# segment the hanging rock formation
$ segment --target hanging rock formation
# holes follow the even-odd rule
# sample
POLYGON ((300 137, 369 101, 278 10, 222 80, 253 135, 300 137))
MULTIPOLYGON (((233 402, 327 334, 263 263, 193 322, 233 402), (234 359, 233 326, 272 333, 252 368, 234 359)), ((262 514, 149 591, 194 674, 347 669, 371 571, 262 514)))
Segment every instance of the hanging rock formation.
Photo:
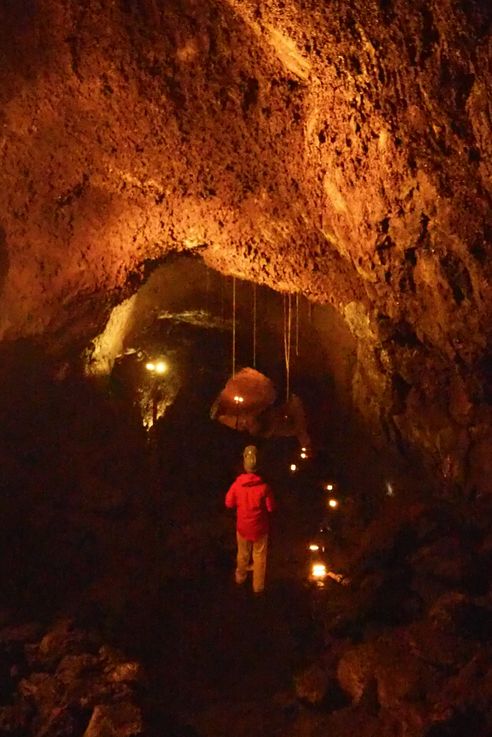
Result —
POLYGON ((76 2, 72 0, 6 0, 0 7, 0 336, 7 340, 31 336, 59 349, 82 346, 102 329, 110 307, 131 294, 147 272, 147 265, 173 251, 199 249, 209 266, 335 306, 360 342, 352 396, 366 417, 396 442, 418 446, 438 464, 449 483, 484 491, 492 478, 490 288, 492 150, 490 92, 490 4, 485 0, 336 0, 330 3, 294 0, 221 0, 76 2))

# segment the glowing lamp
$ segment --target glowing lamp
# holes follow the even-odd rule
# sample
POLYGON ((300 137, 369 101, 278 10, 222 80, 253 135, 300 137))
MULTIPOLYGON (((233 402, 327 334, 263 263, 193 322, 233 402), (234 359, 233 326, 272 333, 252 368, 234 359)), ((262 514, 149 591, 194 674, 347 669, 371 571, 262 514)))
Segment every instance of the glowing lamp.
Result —
POLYGON ((338 506, 338 502, 336 499, 332 498, 330 498, 328 502, 329 507, 333 509, 337 508, 338 506))
POLYGON ((307 457, 307 453, 305 452, 301 452, 300 456, 302 459, 306 459, 307 457))
POLYGON ((145 368, 150 372, 154 372, 156 368, 154 363, 152 362, 147 362, 145 368))
POLYGON ((294 463, 293 462, 290 466, 290 471, 293 472, 297 471, 297 465, 294 463))
POLYGON ((333 484, 329 483, 325 487, 327 491, 333 491, 334 487, 333 484))
POLYGON ((313 563, 311 570, 311 574, 314 580, 324 580, 327 576, 327 572, 326 565, 322 563, 313 563))
POLYGON ((301 447, 301 452, 306 452, 307 450, 307 448, 305 447, 301 447))
POLYGON ((155 365, 155 369, 156 373, 160 374, 164 374, 167 370, 167 365, 164 361, 160 361, 155 365))
POLYGON ((313 552, 319 551, 319 545, 314 543, 313 543, 309 545, 309 550, 313 552))
POLYGON ((234 396, 234 402, 237 404, 243 403, 244 402, 244 398, 241 396, 238 395, 234 396))

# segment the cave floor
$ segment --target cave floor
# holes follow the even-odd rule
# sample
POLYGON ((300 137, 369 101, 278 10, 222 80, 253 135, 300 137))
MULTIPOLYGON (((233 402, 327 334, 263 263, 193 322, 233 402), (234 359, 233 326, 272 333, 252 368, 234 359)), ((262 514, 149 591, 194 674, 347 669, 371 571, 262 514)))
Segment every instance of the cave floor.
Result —
POLYGON ((263 600, 255 600, 244 590, 239 591, 224 583, 218 584, 204 580, 200 584, 180 587, 174 594, 171 605, 174 611, 164 620, 168 623, 154 644, 155 648, 152 672, 156 698, 173 710, 177 723, 192 725, 201 735, 250 734, 282 734, 296 709, 292 675, 305 657, 311 624, 305 600, 294 587, 286 582, 274 583, 263 600), (176 607, 185 614, 178 619, 175 615, 176 607))
MULTIPOLYGON (((199 735, 203 737, 219 737, 232 734, 253 737, 281 735, 304 736, 321 717, 299 703, 295 686, 296 676, 324 650, 322 627, 315 614, 314 592, 307 584, 308 561, 307 544, 322 522, 324 493, 319 482, 324 476, 315 459, 294 477, 285 472, 299 450, 295 439, 277 441, 262 450, 270 459, 271 484, 279 504, 272 523, 265 597, 258 599, 253 596, 250 579, 241 587, 234 585, 235 545, 235 514, 224 508, 224 495, 235 474, 232 469, 249 439, 209 422, 203 412, 185 423, 178 412, 158 440, 155 492, 146 515, 159 521, 155 541, 148 541, 148 581, 157 582, 157 589, 132 606, 135 616, 126 616, 124 648, 142 661, 149 675, 150 701, 148 708, 156 735, 199 735)), ((337 571, 344 564, 343 544, 335 543, 329 553, 337 571)), ((336 599, 340 586, 330 580, 322 596, 336 599)), ((329 462, 335 476, 337 465, 329 462)))
MULTIPOLYGON (((265 595, 256 598, 252 593, 250 580, 238 587, 233 580, 235 551, 234 544, 234 515, 226 512, 225 529, 226 551, 223 560, 198 564, 191 576, 163 577, 151 619, 140 626, 153 629, 152 639, 142 637, 142 649, 139 655, 145 663, 151 682, 151 710, 158 734, 164 723, 169 733, 211 736, 231 735, 284 735, 294 723, 301 707, 296 698, 294 682, 295 673, 309 662, 319 648, 321 635, 313 616, 312 593, 306 582, 307 561, 306 544, 311 533, 318 527, 320 508, 318 494, 303 495, 302 484, 296 489, 284 489, 278 493, 279 510, 273 523, 265 595)), ((213 503, 217 517, 224 519, 224 513, 213 503)), ((329 591, 336 591, 337 585, 333 584, 329 591)))

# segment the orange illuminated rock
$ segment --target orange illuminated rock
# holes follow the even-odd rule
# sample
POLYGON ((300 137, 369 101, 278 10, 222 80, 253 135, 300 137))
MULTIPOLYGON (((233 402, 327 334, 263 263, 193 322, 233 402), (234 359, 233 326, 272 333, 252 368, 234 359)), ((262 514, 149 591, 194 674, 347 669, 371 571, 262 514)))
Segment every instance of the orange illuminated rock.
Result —
POLYGON ((334 3, 242 0, 186 2, 84 3, 39 0, 35 3, 3 3, 0 13, 0 339, 40 337, 61 351, 81 347, 102 330, 111 307, 134 292, 152 262, 174 252, 198 250, 213 268, 335 306, 358 341, 357 364, 351 387, 353 402, 391 441, 418 446, 439 464, 450 451, 459 465, 452 483, 462 484, 470 443, 479 448, 481 437, 451 440, 451 448, 439 448, 440 432, 449 422, 477 428, 476 405, 489 406, 491 287, 490 282, 492 141, 490 115, 490 8, 479 0, 459 4, 437 0, 423 7, 409 0, 375 3, 358 0, 334 3))

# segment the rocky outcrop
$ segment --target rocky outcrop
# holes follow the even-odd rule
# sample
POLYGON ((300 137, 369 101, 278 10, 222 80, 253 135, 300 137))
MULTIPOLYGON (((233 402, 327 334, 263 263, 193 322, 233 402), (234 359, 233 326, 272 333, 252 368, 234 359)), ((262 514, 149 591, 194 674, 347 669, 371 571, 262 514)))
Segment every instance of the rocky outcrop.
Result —
POLYGON ((354 545, 355 557, 348 556, 346 563, 352 581, 347 589, 330 582, 325 598, 318 607, 318 614, 325 622, 325 652, 297 678, 297 697, 316 707, 326 733, 348 735, 356 721, 360 735, 391 734, 412 737, 463 736, 470 732, 485 737, 491 730, 490 714, 492 653, 489 645, 491 626, 490 568, 484 566, 483 552, 490 535, 486 522, 474 512, 466 522, 458 508, 445 505, 409 505, 388 500, 367 528, 360 545, 354 545), (330 704, 326 696, 340 687, 350 702, 330 704), (428 584, 422 587, 423 564, 428 584))
POLYGON ((0 630, 0 657, 5 677, 2 673, 2 699, 0 707, 0 727, 2 735, 27 737, 34 734, 49 737, 138 737, 145 732, 144 719, 139 701, 145 679, 140 664, 128 659, 120 652, 102 643, 99 637, 79 628, 70 620, 58 620, 47 630, 38 624, 9 626, 0 630))
POLYGON ((335 305, 358 340, 358 366, 352 389, 355 403, 394 442, 417 445, 437 463, 450 485, 485 491, 492 438, 490 434, 490 178, 492 166, 490 92, 490 7, 486 0, 413 2, 407 0, 318 2, 231 0, 197 0, 178 4, 147 0, 105 4, 33 0, 20 4, 7 1, 0 10, 1 185, 0 190, 0 334, 5 338, 51 336, 52 345, 80 347, 101 330, 111 305, 132 293, 151 263, 174 251, 198 249, 213 268, 335 305))

